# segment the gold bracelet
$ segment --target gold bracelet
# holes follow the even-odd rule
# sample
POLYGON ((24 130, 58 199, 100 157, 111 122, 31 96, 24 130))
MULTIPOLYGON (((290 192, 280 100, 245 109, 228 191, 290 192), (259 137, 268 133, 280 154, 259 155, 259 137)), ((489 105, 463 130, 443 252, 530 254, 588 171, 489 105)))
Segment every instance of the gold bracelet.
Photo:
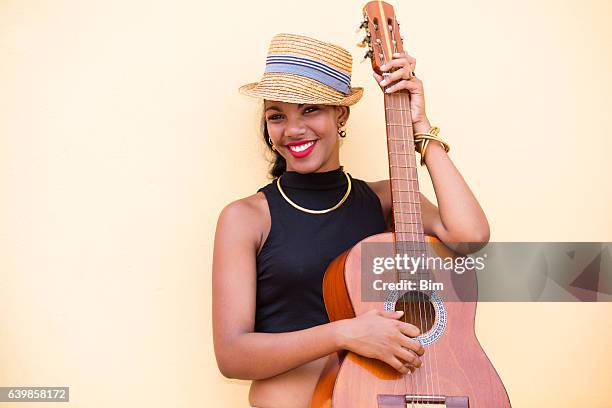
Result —
POLYGON ((432 127, 429 132, 425 133, 414 133, 415 148, 421 155, 421 166, 425 165, 425 156, 428 145, 431 140, 434 140, 440 143, 444 149, 447 154, 450 149, 450 145, 438 136, 440 129, 436 127, 432 127))

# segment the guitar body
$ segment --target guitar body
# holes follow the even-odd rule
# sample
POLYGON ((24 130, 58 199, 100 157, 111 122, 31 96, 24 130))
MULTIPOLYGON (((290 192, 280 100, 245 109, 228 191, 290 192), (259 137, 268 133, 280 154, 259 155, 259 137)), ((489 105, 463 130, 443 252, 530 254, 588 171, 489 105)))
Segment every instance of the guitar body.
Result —
MULTIPOLYGON (((406 407, 406 395, 426 397, 441 396, 445 405, 424 404, 428 407, 442 406, 451 407, 496 408, 511 407, 504 385, 475 337, 474 326, 476 301, 453 301, 434 307, 433 325, 418 337, 426 343, 422 366, 411 374, 402 375, 384 362, 364 357, 346 351, 330 357, 311 400, 311 408, 351 408, 406 407), (431 334, 441 330, 436 339, 432 341, 431 334)), ((327 268, 323 286, 326 307, 331 321, 355 317, 372 309, 385 310, 385 302, 362 302, 361 274, 362 246, 369 243, 394 243, 394 233, 382 233, 367 238, 336 258, 327 268)), ((475 273, 468 271, 461 276, 462 295, 476 295, 477 285, 475 273)), ((428 252, 443 258, 456 256, 453 252, 441 245, 437 239, 427 236, 428 252)), ((453 288, 452 271, 430 271, 433 280, 444 284, 446 288, 453 288)), ((405 311, 409 322, 419 326, 423 322, 410 322, 411 311, 405 311)), ((394 310, 402 310, 402 302, 396 302, 394 310)))

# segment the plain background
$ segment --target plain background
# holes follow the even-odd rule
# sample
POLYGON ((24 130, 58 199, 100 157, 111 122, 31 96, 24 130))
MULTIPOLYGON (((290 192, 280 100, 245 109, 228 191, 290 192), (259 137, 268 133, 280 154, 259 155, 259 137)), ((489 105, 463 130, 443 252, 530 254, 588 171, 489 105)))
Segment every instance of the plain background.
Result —
MULTIPOLYGON (((353 176, 370 181, 387 178, 382 96, 372 77, 369 62, 358 64, 363 51, 354 46, 364 34, 355 34, 364 2, 327 0, 235 2, 107 0, 0 0, 0 386, 71 386, 71 406, 95 408, 113 406, 182 407, 247 406, 248 382, 224 379, 217 370, 212 347, 210 297, 212 247, 217 216, 225 204, 251 194, 267 182, 265 150, 259 132, 260 102, 237 94, 239 85, 260 79, 270 38, 279 31, 305 34, 342 45, 354 55, 353 85, 366 87, 364 99, 353 108, 340 161, 353 176)), ((612 4, 606 0, 394 1, 409 53, 417 58, 417 73, 425 84, 428 117, 452 146, 450 155, 478 197, 490 221, 493 241, 612 241, 611 133, 612 56, 610 51, 612 4)), ((480 303, 476 319, 477 335, 503 380, 515 407, 605 407, 612 398, 611 304, 480 303)), ((435 199, 426 170, 421 173, 421 191, 435 199)))

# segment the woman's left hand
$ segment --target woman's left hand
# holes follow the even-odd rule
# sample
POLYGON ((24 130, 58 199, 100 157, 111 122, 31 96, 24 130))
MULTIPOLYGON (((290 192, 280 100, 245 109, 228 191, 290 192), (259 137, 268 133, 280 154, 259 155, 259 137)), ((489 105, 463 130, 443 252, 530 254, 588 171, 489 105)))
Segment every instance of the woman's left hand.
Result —
POLYGON ((428 123, 427 117, 425 111, 424 89, 422 81, 418 78, 411 75, 415 70, 416 64, 416 59, 409 55, 405 51, 401 53, 395 53, 391 62, 381 66, 381 71, 388 72, 393 68, 397 68, 385 78, 373 71, 374 77, 383 91, 386 93, 393 93, 404 89, 409 91, 410 95, 410 107, 412 118, 413 126, 420 123, 428 123))

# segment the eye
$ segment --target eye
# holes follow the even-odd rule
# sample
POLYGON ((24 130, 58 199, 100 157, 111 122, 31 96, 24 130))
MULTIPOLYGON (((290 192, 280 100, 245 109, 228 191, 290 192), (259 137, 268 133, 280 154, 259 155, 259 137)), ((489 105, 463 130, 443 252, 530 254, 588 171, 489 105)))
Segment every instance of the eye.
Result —
POLYGON ((320 109, 316 106, 310 106, 312 107, 308 107, 304 109, 304 113, 309 113, 314 112, 320 109))
POLYGON ((281 119, 281 115, 279 114, 271 114, 273 115, 268 116, 267 121, 275 121, 281 119))

